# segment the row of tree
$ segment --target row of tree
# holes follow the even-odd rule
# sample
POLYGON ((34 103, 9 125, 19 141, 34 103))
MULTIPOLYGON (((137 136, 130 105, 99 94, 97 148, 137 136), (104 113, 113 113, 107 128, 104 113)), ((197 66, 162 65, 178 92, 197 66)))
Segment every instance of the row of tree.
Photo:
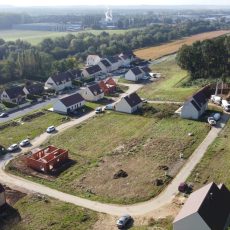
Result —
POLYGON ((201 42, 200 41, 196 42, 191 46, 185 45, 180 49, 177 55, 177 62, 179 66, 183 69, 187 70, 190 74, 192 80, 196 79, 203 78, 207 79, 212 78, 216 79, 221 78, 225 80, 230 77, 230 36, 223 36, 214 39, 208 40, 201 42))
POLYGON ((5 42, 3 39, 0 39, 0 84, 9 81, 17 79, 45 80, 51 74, 56 71, 64 71, 73 68, 77 68, 79 64, 84 62, 88 54, 97 54, 101 56, 109 56, 143 47, 155 45, 186 36, 202 32, 220 29, 220 26, 204 21, 188 21, 188 22, 175 25, 154 25, 140 29, 129 31, 123 34, 110 34, 103 32, 98 35, 90 33, 80 33, 76 35, 71 34, 53 39, 48 38, 43 40, 39 45, 33 46, 29 43, 21 40, 5 42))

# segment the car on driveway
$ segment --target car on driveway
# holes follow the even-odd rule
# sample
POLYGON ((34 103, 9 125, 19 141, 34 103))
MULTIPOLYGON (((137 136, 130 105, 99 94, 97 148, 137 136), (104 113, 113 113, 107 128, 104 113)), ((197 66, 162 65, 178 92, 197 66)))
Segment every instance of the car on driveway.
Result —
POLYGON ((214 117, 208 117, 208 123, 213 126, 216 125, 216 119, 215 121, 214 117))
POLYGON ((18 144, 13 144, 7 149, 9 152, 13 152, 19 149, 19 148, 18 144))
POLYGON ((29 139, 24 139, 26 140, 21 141, 19 145, 22 147, 24 147, 30 144, 30 143, 29 139))
POLYGON ((98 114, 103 113, 103 108, 101 107, 99 107, 95 109, 95 113, 98 114))
POLYGON ((49 126, 46 131, 47 133, 51 133, 55 131, 57 129, 53 126, 49 126))
POLYGON ((128 214, 121 216, 117 221, 117 223, 116 224, 119 229, 123 229, 123 228, 127 227, 127 225, 132 219, 133 218, 129 215, 128 214))
POLYGON ((0 116, 0 118, 4 118, 9 116, 9 114, 7 113, 1 113, 0 116))

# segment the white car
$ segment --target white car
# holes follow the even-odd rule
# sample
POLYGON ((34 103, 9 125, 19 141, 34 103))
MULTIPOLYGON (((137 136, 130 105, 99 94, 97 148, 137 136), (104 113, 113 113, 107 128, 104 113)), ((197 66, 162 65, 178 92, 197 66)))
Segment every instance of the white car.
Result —
POLYGON ((26 140, 21 141, 19 145, 22 147, 24 147, 30 144, 30 143, 29 139, 24 139, 26 140))
POLYGON ((18 150, 19 148, 18 144, 13 144, 7 149, 10 153, 11 152, 18 150))
POLYGON ((220 96, 212 95, 211 96, 211 101, 216 104, 221 105, 222 98, 220 96))
POLYGON ((208 123, 211 125, 216 125, 216 120, 212 117, 208 117, 208 123))
POLYGON ((54 126, 49 126, 46 131, 47 133, 51 133, 55 131, 56 130, 54 126))
POLYGON ((222 100, 222 106, 224 110, 228 112, 229 110, 230 112, 230 103, 226 100, 222 100))

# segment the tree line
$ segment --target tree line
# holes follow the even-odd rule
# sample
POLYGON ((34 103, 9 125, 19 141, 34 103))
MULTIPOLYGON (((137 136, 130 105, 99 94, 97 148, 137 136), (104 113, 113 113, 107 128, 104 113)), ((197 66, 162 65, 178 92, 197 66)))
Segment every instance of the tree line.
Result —
POLYGON ((180 67, 188 71, 190 75, 192 80, 203 78, 206 79, 219 79, 225 80, 230 77, 230 36, 223 36, 213 39, 206 40, 202 42, 199 41, 190 46, 186 45, 182 46, 177 55, 177 62, 180 67))
POLYGON ((18 79, 45 80, 47 79, 49 75, 57 71, 64 71, 73 68, 77 68, 80 64, 84 62, 88 54, 97 54, 103 57, 118 54, 122 52, 128 51, 148 46, 157 45, 165 42, 194 34, 221 29, 220 25, 205 21, 188 21, 188 22, 175 25, 154 25, 139 29, 128 31, 123 34, 110 34, 106 32, 103 32, 97 35, 90 33, 79 33, 76 35, 71 34, 53 39, 48 38, 43 40, 39 45, 33 47, 29 42, 18 40, 14 42, 10 41, 7 42, 0 38, 0 84, 6 82, 18 79))

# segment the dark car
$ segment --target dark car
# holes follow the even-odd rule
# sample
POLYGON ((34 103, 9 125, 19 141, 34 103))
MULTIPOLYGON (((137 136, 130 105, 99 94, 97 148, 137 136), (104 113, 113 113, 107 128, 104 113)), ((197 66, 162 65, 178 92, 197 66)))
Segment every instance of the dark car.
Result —
POLYGON ((119 229, 125 228, 127 225, 132 219, 133 218, 129 215, 128 214, 121 216, 117 221, 117 223, 116 224, 119 229))
POLYGON ((0 116, 0 118, 4 118, 9 116, 9 114, 7 113, 1 113, 0 116))

